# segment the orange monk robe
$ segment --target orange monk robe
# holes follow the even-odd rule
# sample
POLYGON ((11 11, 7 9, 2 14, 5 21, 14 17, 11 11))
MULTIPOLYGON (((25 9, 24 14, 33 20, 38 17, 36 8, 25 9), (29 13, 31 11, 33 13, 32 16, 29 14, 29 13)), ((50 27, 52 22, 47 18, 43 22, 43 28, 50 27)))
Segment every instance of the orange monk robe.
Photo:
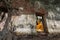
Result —
POLYGON ((38 23, 36 26, 36 31, 39 32, 43 32, 44 30, 42 22, 38 21, 37 23, 38 23))

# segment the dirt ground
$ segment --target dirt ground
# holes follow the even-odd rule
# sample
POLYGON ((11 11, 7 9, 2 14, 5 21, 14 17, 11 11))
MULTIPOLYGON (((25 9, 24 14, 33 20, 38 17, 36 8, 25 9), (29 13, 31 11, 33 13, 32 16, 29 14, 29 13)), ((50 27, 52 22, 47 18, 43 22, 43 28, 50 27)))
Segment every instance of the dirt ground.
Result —
POLYGON ((51 34, 45 35, 34 35, 22 36, 16 36, 10 33, 2 37, 0 35, 0 40, 60 40, 60 34, 56 35, 52 35, 54 34, 50 35, 51 34))

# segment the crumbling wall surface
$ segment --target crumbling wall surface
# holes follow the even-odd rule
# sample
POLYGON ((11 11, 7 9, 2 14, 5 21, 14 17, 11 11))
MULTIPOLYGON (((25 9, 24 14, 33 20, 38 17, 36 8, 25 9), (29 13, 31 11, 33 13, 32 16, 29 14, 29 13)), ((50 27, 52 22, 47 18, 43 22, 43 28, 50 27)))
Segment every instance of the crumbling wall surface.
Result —
POLYGON ((31 34, 31 32, 35 31, 33 29, 35 29, 35 26, 36 26, 36 18, 35 15, 32 14, 29 15, 29 14, 22 14, 18 16, 13 16, 11 17, 11 23, 10 24, 12 25, 10 26, 13 29, 13 32, 17 32, 20 33, 20 35, 23 35, 23 34, 31 34), (18 20, 17 19, 18 19, 18 20), (11 23, 12 23, 12 24, 11 23))
POLYGON ((49 10, 48 12, 48 16, 46 20, 47 21, 47 25, 49 33, 54 33, 52 34, 60 33, 60 13, 58 13, 55 11, 49 10))

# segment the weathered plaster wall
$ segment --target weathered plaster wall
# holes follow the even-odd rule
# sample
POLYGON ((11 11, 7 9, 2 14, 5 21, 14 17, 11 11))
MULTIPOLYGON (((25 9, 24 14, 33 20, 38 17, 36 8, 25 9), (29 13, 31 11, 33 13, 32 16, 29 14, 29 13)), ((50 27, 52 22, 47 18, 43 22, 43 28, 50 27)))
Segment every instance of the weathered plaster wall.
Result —
POLYGON ((58 13, 55 11, 49 10, 48 13, 47 20, 46 18, 47 24, 47 25, 49 33, 60 33, 60 13, 58 13))

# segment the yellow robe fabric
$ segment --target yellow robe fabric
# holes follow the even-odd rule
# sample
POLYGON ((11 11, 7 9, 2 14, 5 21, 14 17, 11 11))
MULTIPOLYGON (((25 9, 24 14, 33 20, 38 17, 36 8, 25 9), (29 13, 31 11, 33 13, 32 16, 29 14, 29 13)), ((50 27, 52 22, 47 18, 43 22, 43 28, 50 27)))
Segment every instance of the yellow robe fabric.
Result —
POLYGON ((36 25, 36 31, 39 32, 43 32, 44 30, 42 22, 38 21, 38 25, 36 25))

